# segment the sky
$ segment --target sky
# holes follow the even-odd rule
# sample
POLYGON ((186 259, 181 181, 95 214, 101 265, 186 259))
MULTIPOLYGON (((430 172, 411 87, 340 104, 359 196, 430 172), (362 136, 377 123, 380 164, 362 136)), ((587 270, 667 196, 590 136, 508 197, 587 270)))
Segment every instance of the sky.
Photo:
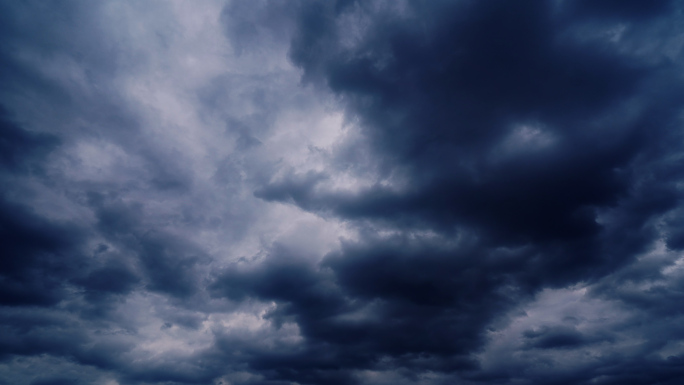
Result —
POLYGON ((684 1, 626 0, 335 0, 100 0, 0 1, 0 385, 566 385, 675 385, 684 376, 684 1))

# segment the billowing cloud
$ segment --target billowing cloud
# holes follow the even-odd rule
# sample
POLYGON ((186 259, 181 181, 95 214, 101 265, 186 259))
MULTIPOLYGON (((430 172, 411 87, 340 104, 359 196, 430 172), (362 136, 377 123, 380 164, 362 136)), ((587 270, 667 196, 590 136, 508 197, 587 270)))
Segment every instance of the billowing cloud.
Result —
POLYGON ((681 106, 684 101, 682 3, 678 1, 253 1, 202 2, 19 2, 0 5, 0 241, 0 384, 90 384, 113 385, 184 384, 677 384, 684 375, 683 259, 681 106))

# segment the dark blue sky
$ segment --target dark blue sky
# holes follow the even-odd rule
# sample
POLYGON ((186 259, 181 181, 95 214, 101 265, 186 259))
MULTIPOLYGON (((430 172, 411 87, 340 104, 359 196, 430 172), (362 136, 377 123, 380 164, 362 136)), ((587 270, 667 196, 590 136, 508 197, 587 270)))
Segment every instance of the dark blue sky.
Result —
POLYGON ((580 0, 386 1, 0 1, 0 385, 300 385, 680 384, 684 379, 684 35, 683 1, 580 0))

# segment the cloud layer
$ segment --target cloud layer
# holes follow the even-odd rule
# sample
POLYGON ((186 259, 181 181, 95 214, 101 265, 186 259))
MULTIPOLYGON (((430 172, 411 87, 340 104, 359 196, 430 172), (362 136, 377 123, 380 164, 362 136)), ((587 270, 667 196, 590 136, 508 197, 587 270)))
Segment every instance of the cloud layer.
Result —
POLYGON ((677 384, 684 376, 683 281, 684 222, 680 191, 684 175, 681 107, 684 103, 682 3, 678 1, 339 1, 88 2, 84 1, 7 3, 0 5, 0 217, 0 384, 138 384, 677 384))

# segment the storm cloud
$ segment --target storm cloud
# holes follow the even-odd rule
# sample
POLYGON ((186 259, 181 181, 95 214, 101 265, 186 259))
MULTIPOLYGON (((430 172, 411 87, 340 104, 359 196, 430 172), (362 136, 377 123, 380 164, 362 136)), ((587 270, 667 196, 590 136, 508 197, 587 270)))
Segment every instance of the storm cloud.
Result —
POLYGON ((684 103, 684 3, 677 1, 349 1, 214 1, 203 2, 33 1, 0 3, 0 240, 0 384, 48 385, 255 384, 679 384, 684 376, 684 239, 682 107, 684 103))

